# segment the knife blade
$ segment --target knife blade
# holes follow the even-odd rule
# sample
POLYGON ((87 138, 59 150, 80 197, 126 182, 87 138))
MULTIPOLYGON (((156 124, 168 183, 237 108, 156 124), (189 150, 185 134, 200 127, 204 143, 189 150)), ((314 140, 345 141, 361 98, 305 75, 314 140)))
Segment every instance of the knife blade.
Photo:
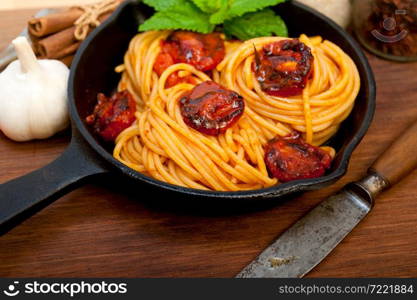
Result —
MULTIPOLYGON (((0 72, 4 70, 10 63, 17 59, 17 56, 13 46, 10 43, 0 54, 0 72)), ((35 17, 39 18, 55 12, 56 12, 56 9, 42 9, 35 14, 35 17)), ((19 35, 19 36, 23 36, 29 39, 29 36, 27 26, 19 35)))
POLYGON ((286 278, 303 277, 323 260, 356 226, 360 221, 366 217, 371 210, 376 197, 384 190, 397 183, 417 167, 417 120, 380 156, 368 171, 367 175, 360 181, 349 184, 339 192, 325 200, 292 226, 238 274, 236 278, 286 278))

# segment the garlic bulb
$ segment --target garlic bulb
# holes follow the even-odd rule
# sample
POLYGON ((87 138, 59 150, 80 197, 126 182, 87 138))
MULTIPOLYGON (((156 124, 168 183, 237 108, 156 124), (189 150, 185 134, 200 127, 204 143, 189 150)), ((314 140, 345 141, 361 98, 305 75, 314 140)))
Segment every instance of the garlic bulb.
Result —
POLYGON ((352 12, 350 0, 297 0, 317 10, 333 20, 339 25, 345 29, 349 24, 351 19, 351 10, 352 12))
POLYGON ((17 52, 18 60, 11 63, 0 75, 0 130, 9 138, 16 141, 26 141, 34 139, 42 139, 47 138, 64 129, 69 125, 67 98, 67 83, 69 75, 69 70, 62 62, 55 60, 37 60, 35 55, 26 38, 20 36, 12 42, 17 52))

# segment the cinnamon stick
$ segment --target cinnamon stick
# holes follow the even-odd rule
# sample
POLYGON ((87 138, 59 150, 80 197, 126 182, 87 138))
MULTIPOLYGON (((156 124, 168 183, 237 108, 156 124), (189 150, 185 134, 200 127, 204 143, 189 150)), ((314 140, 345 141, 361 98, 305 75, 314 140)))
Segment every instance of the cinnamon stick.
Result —
POLYGON ((60 59, 61 63, 62 62, 69 67, 71 64, 74 58, 74 55, 69 55, 67 56, 66 56, 60 59))
POLYGON ((73 53, 77 49, 81 42, 75 39, 74 34, 75 30, 75 26, 73 26, 57 33, 49 36, 39 41, 37 50, 38 50, 40 58, 58 59, 73 53))
POLYGON ((28 35, 30 39, 32 44, 32 48, 36 56, 39 56, 39 44, 40 38, 33 36, 29 31, 28 35))
MULTIPOLYGON (((69 55, 75 53, 79 46, 80 46, 81 42, 77 40, 74 36, 75 28, 77 27, 73 26, 40 40, 37 44, 37 49, 39 53, 39 58, 59 59, 69 55)), ((111 15, 111 12, 100 17, 99 20, 101 23, 111 15)), ((90 31, 91 32, 94 28, 91 28, 90 31)))
POLYGON ((43 37, 47 35, 52 34, 73 26, 74 22, 85 12, 79 8, 74 7, 64 11, 48 15, 44 17, 31 19, 28 23, 28 27, 29 31, 33 36, 38 37, 43 37))

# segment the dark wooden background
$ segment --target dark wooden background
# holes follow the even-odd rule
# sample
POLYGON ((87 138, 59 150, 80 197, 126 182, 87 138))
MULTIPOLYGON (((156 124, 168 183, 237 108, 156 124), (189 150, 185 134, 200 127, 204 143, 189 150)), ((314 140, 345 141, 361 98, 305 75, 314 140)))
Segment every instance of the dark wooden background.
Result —
MULTIPOLYGON (((161 206, 153 206, 124 191, 111 181, 90 183, 63 197, 41 212, 0 238, 0 277, 28 277, 32 276, 67 277, 233 277, 278 235, 323 199, 350 181, 358 179, 373 161, 393 139, 417 117, 417 64, 399 64, 381 60, 369 54, 378 84, 378 96, 376 117, 368 133, 352 157, 348 174, 334 186, 318 191, 306 193, 301 197, 266 210, 216 217, 175 210, 161 206)), ((307 276, 312 277, 417 277, 417 172, 405 180, 381 196, 371 214, 317 267, 307 276)), ((0 184, 52 162, 69 144, 69 132, 48 140, 24 143, 14 143, 0 134, 0 184)), ((0 48, 4 47, 10 40, 18 34, 33 11, 0 12, 0 48)), ((137 189, 144 188, 138 184, 137 189)))

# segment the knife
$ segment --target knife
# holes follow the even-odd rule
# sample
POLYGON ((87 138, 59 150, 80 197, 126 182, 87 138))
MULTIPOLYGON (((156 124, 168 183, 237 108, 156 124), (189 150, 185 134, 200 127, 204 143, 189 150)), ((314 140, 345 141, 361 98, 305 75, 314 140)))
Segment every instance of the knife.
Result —
POLYGON ((371 210, 374 204, 375 199, 381 192, 397 183, 417 167, 417 120, 380 156, 368 170, 367 175, 359 181, 347 185, 339 192, 325 200, 292 226, 237 275, 238 278, 286 278, 303 277, 324 259, 371 210))
MULTIPOLYGON (((17 55, 15 51, 13 46, 10 43, 0 54, 0 72, 4 70, 10 63, 17 59, 17 55)), ((45 16, 52 13, 57 11, 54 9, 43 9, 39 11, 35 14, 37 18, 45 16)), ((19 36, 23 36, 27 38, 28 38, 29 42, 30 40, 27 27, 19 34, 19 36)))

